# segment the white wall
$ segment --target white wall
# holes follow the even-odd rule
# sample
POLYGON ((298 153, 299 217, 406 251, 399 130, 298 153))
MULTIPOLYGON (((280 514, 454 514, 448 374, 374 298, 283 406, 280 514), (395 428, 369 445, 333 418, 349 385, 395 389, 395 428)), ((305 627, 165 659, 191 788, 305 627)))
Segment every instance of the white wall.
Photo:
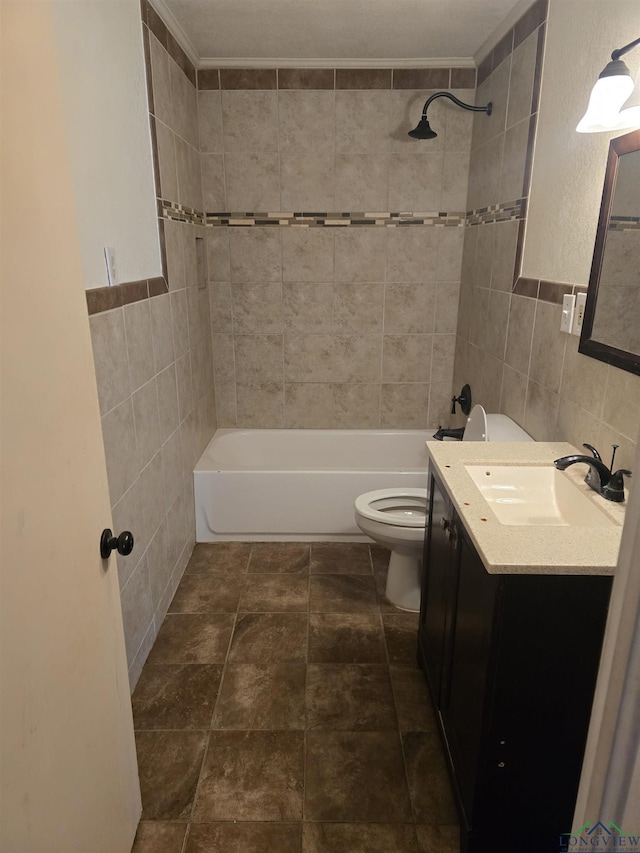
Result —
POLYGON ((108 285, 103 246, 114 246, 121 282, 159 276, 161 269, 155 202, 155 196, 139 0, 57 0, 53 4, 55 25, 65 103, 65 113, 78 215, 85 288, 108 285))
MULTIPOLYGON (((550 0, 540 106, 522 270, 523 276, 584 284, 588 283, 609 143, 619 133, 577 134, 575 127, 586 108, 592 86, 614 50, 640 36, 640 1, 630 0, 550 0)), ((624 57, 633 77, 640 66, 640 47, 624 57)))

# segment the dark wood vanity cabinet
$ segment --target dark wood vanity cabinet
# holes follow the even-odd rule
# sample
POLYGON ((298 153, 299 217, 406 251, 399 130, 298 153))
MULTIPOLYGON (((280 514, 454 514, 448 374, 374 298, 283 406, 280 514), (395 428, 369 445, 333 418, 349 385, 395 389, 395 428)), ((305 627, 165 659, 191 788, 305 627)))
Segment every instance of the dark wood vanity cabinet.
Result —
POLYGON ((462 853, 558 853, 561 833, 570 832, 613 578, 601 576, 488 574, 438 478, 431 476, 429 520, 425 540, 423 583, 417 652, 434 703, 460 816, 462 853))

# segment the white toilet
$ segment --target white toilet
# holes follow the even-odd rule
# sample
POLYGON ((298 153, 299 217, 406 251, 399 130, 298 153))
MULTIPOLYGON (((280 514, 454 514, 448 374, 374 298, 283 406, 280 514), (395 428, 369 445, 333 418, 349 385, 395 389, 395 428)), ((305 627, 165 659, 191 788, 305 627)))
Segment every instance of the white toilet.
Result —
MULTIPOLYGON (((364 493, 355 500, 355 519, 359 528, 374 541, 391 549, 391 553, 385 593, 388 600, 398 608, 417 613, 420 607, 420 575, 424 537, 427 515, 427 489, 391 488, 364 493)), ((487 414, 482 406, 476 405, 469 416, 462 441, 533 441, 531 437, 507 416, 498 414, 487 414)))

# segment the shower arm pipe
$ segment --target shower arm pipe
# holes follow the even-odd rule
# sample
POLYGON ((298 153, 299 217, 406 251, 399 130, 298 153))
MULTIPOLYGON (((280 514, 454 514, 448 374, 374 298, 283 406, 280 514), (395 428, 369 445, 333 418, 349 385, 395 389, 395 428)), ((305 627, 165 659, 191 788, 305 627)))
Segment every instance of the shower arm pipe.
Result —
POLYGON ((611 55, 611 60, 614 61, 618 60, 619 58, 627 53, 635 47, 640 45, 640 38, 638 38, 623 47, 619 49, 614 50, 611 55))
POLYGON ((466 110, 477 112, 484 112, 488 115, 491 115, 492 107, 492 103, 482 107, 469 105, 461 101, 455 96, 448 92, 443 91, 430 96, 423 107, 422 118, 426 119, 428 107, 436 98, 445 97, 453 101, 457 105, 466 110))

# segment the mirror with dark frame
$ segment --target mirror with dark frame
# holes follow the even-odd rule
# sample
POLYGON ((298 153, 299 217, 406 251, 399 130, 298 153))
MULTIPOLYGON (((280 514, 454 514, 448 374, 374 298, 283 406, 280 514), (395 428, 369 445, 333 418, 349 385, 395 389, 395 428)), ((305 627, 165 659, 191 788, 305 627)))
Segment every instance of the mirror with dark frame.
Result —
POLYGON ((610 144, 601 205, 579 349, 584 354, 640 375, 640 129, 612 140, 610 144))

